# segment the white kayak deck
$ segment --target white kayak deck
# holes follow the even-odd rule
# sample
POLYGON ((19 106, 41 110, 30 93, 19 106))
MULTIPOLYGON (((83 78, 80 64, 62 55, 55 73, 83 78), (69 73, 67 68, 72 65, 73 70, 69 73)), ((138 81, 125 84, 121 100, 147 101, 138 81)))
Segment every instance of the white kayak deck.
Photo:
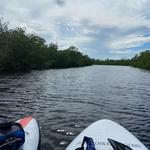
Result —
POLYGON ((114 150, 108 141, 108 137, 109 138, 124 144, 128 146, 134 150, 148 150, 138 139, 123 127, 120 125, 110 120, 102 119, 104 120, 100 120, 92 124, 80 133, 70 144, 66 149, 67 150, 74 150, 79 147, 81 147, 81 146, 84 136, 91 137, 93 140, 94 141, 96 150, 114 150))

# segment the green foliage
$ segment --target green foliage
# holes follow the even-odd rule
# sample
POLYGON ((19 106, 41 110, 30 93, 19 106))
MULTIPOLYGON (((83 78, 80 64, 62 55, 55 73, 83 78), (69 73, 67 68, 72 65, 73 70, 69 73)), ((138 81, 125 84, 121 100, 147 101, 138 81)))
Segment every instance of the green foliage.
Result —
POLYGON ((104 65, 118 65, 127 66, 131 65, 131 60, 130 59, 124 60, 126 59, 117 60, 108 59, 104 60, 95 60, 94 64, 95 62, 95 64, 104 65))
POLYGON ((71 46, 65 50, 59 50, 58 52, 58 48, 57 44, 52 43, 48 45, 45 44, 45 40, 38 36, 31 34, 26 34, 25 30, 21 28, 9 29, 8 28, 8 23, 3 23, 1 19, 0 20, 0 71, 24 71, 34 69, 41 69, 58 68, 77 67, 82 66, 91 65, 92 63, 91 59, 87 56, 78 51, 77 47, 71 46))
POLYGON ((150 50, 146 50, 148 51, 141 52, 138 56, 138 54, 136 55, 131 59, 113 60, 108 59, 104 60, 96 60, 95 59, 94 64, 103 65, 119 65, 124 66, 122 65, 127 66, 132 66, 141 68, 150 70, 150 50))
POLYGON ((141 68, 150 70, 150 50, 149 50, 142 52, 138 55, 137 55, 133 58, 132 59, 132 65, 136 67, 140 67, 141 68))
POLYGON ((72 46, 67 49, 62 51, 60 51, 58 52, 58 56, 59 58, 57 64, 60 68, 66 67, 64 68, 71 67, 76 67, 83 66, 92 65, 92 61, 91 60, 88 56, 84 55, 82 55, 82 53, 78 51, 77 50, 74 46, 74 49, 72 49, 72 46))

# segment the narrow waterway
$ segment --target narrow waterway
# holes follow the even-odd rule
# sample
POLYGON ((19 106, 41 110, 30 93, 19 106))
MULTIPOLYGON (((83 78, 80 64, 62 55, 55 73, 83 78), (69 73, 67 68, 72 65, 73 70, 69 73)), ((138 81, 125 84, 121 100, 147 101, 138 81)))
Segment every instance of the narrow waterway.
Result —
POLYGON ((115 66, 91 66, 89 67, 53 70, 35 71, 28 73, 21 73, 5 75, 0 75, 0 118, 5 120, 16 120, 28 115, 33 115, 38 121, 41 128, 42 142, 42 150, 64 150, 74 137, 90 124, 100 119, 110 119, 115 121, 122 125, 130 131, 136 136, 150 149, 150 76, 150 72, 131 67, 115 66))

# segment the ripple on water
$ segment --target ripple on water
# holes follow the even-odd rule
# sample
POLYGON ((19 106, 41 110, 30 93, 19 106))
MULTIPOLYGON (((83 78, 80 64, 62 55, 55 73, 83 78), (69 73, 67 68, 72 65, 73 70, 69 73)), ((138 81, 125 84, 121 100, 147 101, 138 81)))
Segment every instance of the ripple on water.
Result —
POLYGON ((1 120, 16 120, 27 115, 33 115, 38 121, 40 125, 42 138, 41 144, 42 150, 62 150, 86 127, 95 121, 101 119, 111 119, 121 124, 135 135, 150 149, 150 118, 150 73, 130 67, 108 66, 91 66, 89 67, 68 69, 37 71, 33 71, 29 73, 20 73, 8 75, 0 75, 0 116, 1 120))

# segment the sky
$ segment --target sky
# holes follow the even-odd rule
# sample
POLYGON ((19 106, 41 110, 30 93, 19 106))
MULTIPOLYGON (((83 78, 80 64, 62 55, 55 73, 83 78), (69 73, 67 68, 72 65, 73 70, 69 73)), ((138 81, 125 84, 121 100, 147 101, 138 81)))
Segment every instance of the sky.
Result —
POLYGON ((47 43, 57 43, 60 49, 65 49, 72 45, 78 47, 81 52, 93 58, 106 59, 108 58, 113 59, 125 59, 133 57, 136 54, 140 52, 145 50, 150 49, 150 0, 0 0, 0 17, 9 22, 10 29, 17 26, 26 28, 27 32, 35 34, 45 39, 47 43))

